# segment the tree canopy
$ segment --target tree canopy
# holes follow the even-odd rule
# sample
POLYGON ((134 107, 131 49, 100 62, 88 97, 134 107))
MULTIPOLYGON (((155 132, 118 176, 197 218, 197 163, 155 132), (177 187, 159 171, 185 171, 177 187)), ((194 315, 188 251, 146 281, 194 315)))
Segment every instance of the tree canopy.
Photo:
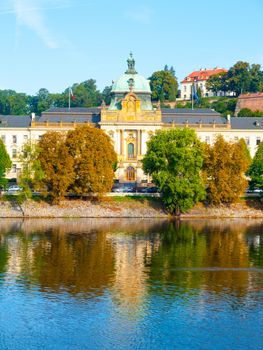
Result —
POLYGON ((86 194, 95 193, 99 194, 110 191, 113 184, 114 172, 114 165, 116 165, 117 157, 110 139, 102 130, 87 125, 78 127, 74 130, 68 132, 66 143, 69 153, 73 160, 74 178, 72 189, 76 194, 86 194))
POLYGON ((247 170, 250 163, 250 158, 246 144, 242 141, 234 143, 225 141, 222 135, 218 135, 213 145, 214 146, 206 145, 205 159, 203 171, 204 181, 206 181, 208 202, 215 205, 224 204, 230 204, 237 201, 242 193, 244 193, 247 186, 247 181, 245 177, 245 173, 247 170))
POLYGON ((159 100, 162 102, 167 101, 173 102, 175 100, 178 88, 178 83, 176 78, 174 75, 174 70, 173 68, 169 69, 167 68, 161 71, 157 71, 152 74, 149 79, 152 92, 152 99, 156 101, 159 100))
POLYGON ((247 173, 250 177, 251 179, 249 185, 250 183, 250 188, 253 189, 258 188, 263 190, 263 142, 261 142, 254 157, 249 169, 247 173))
POLYGON ((236 97, 242 93, 251 92, 258 92, 263 90, 263 72, 259 64, 251 64, 251 65, 247 62, 239 61, 231 67, 227 73, 221 73, 211 76, 206 83, 207 88, 215 93, 219 91, 228 92, 226 91, 231 91, 235 92, 236 97))
POLYGON ((6 172, 10 169, 12 164, 9 156, 6 150, 5 144, 3 142, 1 138, 0 141, 0 188, 4 188, 7 182, 7 181, 5 177, 6 176, 6 172))
POLYGON ((61 133, 52 131, 44 134, 39 142, 39 150, 38 159, 40 163, 43 173, 43 177, 41 181, 42 184, 46 189, 49 193, 53 202, 59 202, 59 200, 63 198, 68 188, 74 181, 73 159, 65 142, 65 135, 61 133))
POLYGON ((143 168, 146 173, 151 175, 154 183, 159 187, 162 194, 162 198, 167 210, 173 214, 179 215, 189 209, 197 202, 205 197, 205 190, 203 182, 200 176, 201 169, 203 164, 203 146, 192 129, 172 129, 168 131, 158 131, 147 144, 147 152, 143 160, 143 168))

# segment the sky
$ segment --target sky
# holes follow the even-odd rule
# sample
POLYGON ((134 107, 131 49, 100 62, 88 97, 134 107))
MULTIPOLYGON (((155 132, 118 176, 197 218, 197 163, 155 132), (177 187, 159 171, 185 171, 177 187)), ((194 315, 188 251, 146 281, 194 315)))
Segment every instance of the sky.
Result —
POLYGON ((224 67, 229 68, 239 60, 263 64, 263 47, 262 43, 263 33, 263 0, 186 0, 135 0, 131 1, 111 0, 0 0, 0 89, 9 89, 30 94, 36 94, 40 88, 46 88, 52 93, 64 91, 67 87, 91 78, 95 79, 100 90, 109 85, 126 70, 126 61, 131 50, 135 58, 137 72, 148 78, 155 71, 163 69, 166 64, 174 67, 179 81, 192 71, 202 68, 224 67))

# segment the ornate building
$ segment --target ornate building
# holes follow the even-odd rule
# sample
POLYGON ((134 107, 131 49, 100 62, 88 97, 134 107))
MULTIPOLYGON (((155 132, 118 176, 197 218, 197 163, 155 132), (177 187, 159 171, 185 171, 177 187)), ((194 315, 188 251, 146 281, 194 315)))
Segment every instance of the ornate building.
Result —
POLYGON ((236 141, 241 138, 245 140, 253 157, 259 144, 263 139, 263 118, 251 118, 223 117, 218 113, 210 109, 161 109, 159 105, 153 107, 151 100, 151 91, 149 81, 136 72, 134 59, 131 54, 127 61, 128 65, 127 71, 115 81, 112 87, 112 96, 110 106, 106 107, 104 102, 100 108, 52 108, 45 112, 39 117, 33 116, 0 116, 0 135, 5 143, 13 163, 12 169, 8 175, 9 178, 17 178, 21 167, 18 156, 24 142, 29 140, 36 141, 46 132, 50 130, 65 132, 79 125, 88 123, 103 130, 111 137, 119 162, 116 177, 121 182, 147 182, 147 175, 143 173, 141 161, 147 150, 147 142, 157 130, 179 127, 187 127, 195 129, 200 139, 205 142, 212 144, 217 134, 222 134, 227 141, 236 141))

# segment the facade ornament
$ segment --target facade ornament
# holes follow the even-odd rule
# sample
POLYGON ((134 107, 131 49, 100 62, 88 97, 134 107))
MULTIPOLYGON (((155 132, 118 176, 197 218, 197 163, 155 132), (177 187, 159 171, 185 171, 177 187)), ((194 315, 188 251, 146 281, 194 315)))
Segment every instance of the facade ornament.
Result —
POLYGON ((129 88, 130 92, 132 92, 134 88, 134 79, 132 78, 131 77, 128 81, 129 88))
POLYGON ((127 60, 128 69, 127 70, 125 73, 128 74, 137 74, 137 71, 135 69, 135 61, 133 57, 132 53, 130 53, 130 56, 127 60))

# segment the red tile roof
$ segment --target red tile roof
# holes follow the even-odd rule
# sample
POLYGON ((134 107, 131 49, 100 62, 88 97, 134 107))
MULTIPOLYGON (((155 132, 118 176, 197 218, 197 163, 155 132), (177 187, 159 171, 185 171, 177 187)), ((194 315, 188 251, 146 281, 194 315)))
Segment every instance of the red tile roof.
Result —
POLYGON ((207 80, 213 75, 224 72, 225 73, 229 70, 222 68, 215 68, 213 69, 200 69, 199 71, 195 71, 188 75, 181 83, 187 83, 195 81, 203 81, 207 80))

